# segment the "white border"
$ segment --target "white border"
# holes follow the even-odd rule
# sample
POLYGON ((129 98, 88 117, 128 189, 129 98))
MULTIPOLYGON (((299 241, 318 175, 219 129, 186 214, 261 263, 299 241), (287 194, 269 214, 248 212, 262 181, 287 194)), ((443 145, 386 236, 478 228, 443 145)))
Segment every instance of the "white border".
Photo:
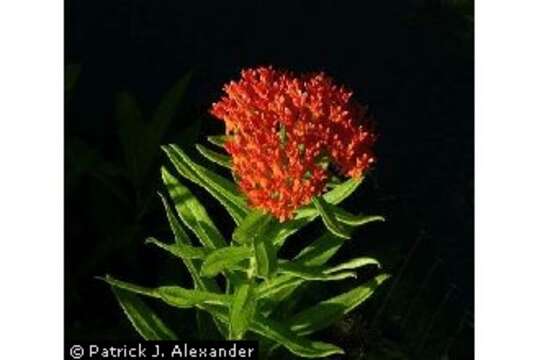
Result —
POLYGON ((63 129, 63 1, 0 1, 0 290, 0 359, 63 359, 63 129))
POLYGON ((540 125, 540 38, 539 23, 540 7, 537 1, 494 1, 483 0, 477 2, 475 22, 476 30, 476 170, 475 178, 476 206, 476 288, 475 327, 477 359, 487 360, 500 359, 540 359, 540 244, 540 196, 540 125))

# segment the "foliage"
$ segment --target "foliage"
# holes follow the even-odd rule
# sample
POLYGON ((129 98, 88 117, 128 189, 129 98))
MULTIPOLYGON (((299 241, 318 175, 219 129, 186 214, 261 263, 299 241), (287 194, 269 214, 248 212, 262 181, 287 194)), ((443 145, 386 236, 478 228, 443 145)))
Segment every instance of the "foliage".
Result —
MULTIPOLYGON (((94 231, 88 233, 90 237, 95 237, 95 241, 83 250, 84 254, 78 261, 78 265, 71 274, 75 283, 81 283, 112 258, 125 251, 133 252, 136 241, 148 233, 144 230, 155 215, 160 213, 160 205, 155 196, 154 190, 160 183, 159 169, 160 153, 159 145, 169 137, 180 138, 183 145, 193 145, 199 133, 201 125, 200 117, 188 122, 179 136, 174 122, 181 114, 185 116, 186 106, 185 100, 186 90, 191 78, 191 71, 174 81, 160 97, 151 111, 142 111, 147 107, 130 92, 124 91, 117 93, 111 113, 112 119, 107 119, 112 129, 99 129, 99 133, 113 133, 112 145, 97 145, 88 141, 79 134, 66 136, 66 192, 68 200, 76 204, 84 204, 84 211, 91 211, 84 225, 94 231)), ((66 65, 65 74, 65 89, 69 112, 76 104, 70 99, 79 92, 80 82, 89 79, 80 64, 66 65)), ((70 222, 80 226, 77 222, 82 216, 69 211, 66 215, 70 222)), ((74 244, 77 240, 71 234, 67 239, 72 247, 81 246, 74 244)))
MULTIPOLYGON (((353 215, 337 206, 360 186, 361 180, 347 180, 298 210, 293 219, 283 222, 249 207, 232 181, 196 163, 176 145, 165 145, 163 149, 179 175, 206 190, 226 209, 236 225, 229 241, 219 230, 201 202, 178 178, 165 168, 160 171, 170 199, 161 196, 174 241, 168 243, 149 237, 147 243, 158 247, 182 261, 192 276, 193 289, 176 286, 143 287, 107 276, 103 279, 111 286, 122 308, 139 334, 146 339, 173 339, 177 337, 140 297, 153 298, 180 309, 193 308, 200 314, 209 313, 213 322, 205 324, 205 328, 216 328, 224 339, 256 338, 268 345, 268 354, 280 346, 301 357, 323 357, 343 353, 342 348, 326 342, 311 340, 308 335, 327 327, 366 301, 390 275, 382 273, 344 293, 330 298, 296 312, 276 314, 277 305, 297 300, 295 289, 312 283, 356 278, 356 271, 371 266, 380 268, 379 262, 373 258, 357 257, 339 264, 329 265, 329 261, 346 241, 350 240, 354 227, 385 219, 379 216, 353 215), (320 216, 328 231, 324 235, 309 244, 292 259, 280 259, 277 254, 287 238, 320 216), (193 235, 197 240, 197 245, 190 240, 193 235)), ((226 155, 198 146, 198 150, 208 159, 226 167, 231 162, 226 155)), ((215 138, 211 138, 212 144, 221 144, 215 138)))

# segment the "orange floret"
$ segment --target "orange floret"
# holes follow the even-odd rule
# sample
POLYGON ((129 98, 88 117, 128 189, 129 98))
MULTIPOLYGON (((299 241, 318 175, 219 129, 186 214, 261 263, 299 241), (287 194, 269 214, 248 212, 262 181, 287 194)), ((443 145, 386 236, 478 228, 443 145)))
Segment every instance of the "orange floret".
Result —
POLYGON ((242 70, 240 81, 233 81, 224 87, 225 95, 212 106, 211 114, 225 122, 226 134, 231 135, 224 148, 232 156, 233 172, 240 188, 252 206, 264 210, 282 221, 292 218, 297 208, 310 202, 313 197, 322 194, 329 177, 328 163, 332 164, 344 176, 360 178, 375 160, 372 151, 375 135, 366 120, 368 110, 351 99, 352 93, 343 87, 335 85, 332 79, 323 73, 296 76, 291 72, 275 70, 271 67, 260 67, 255 69, 242 70))

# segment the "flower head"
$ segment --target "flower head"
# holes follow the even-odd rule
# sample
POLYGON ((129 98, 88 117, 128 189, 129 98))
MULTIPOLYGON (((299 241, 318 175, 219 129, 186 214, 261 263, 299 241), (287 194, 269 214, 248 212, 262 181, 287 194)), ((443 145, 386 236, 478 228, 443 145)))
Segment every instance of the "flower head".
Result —
POLYGON ((276 70, 270 67, 242 70, 240 81, 231 82, 224 87, 225 95, 212 106, 211 114, 224 121, 229 139, 225 144, 226 151, 232 156, 233 172, 238 183, 251 205, 273 215, 283 221, 292 217, 297 208, 310 202, 313 197, 322 193, 329 178, 330 164, 343 176, 361 177, 374 161, 372 150, 375 136, 366 119, 367 109, 351 100, 352 92, 334 83, 325 73, 297 75, 290 72, 276 70))

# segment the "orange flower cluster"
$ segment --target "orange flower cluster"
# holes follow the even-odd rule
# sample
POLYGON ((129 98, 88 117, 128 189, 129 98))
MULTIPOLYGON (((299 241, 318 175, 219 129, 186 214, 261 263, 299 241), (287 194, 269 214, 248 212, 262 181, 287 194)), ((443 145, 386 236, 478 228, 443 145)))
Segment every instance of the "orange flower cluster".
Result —
POLYGON ((242 70, 240 81, 233 81, 224 87, 226 95, 212 105, 211 114, 225 122, 226 134, 230 136, 224 147, 232 157, 233 173, 238 183, 251 205, 273 215, 281 221, 291 218, 298 207, 310 202, 313 197, 322 194, 329 177, 329 163, 342 175, 360 178, 375 159, 371 150, 376 136, 364 120, 368 110, 351 100, 352 92, 336 85, 331 78, 322 73, 296 76, 289 72, 276 70, 271 67, 242 70))

